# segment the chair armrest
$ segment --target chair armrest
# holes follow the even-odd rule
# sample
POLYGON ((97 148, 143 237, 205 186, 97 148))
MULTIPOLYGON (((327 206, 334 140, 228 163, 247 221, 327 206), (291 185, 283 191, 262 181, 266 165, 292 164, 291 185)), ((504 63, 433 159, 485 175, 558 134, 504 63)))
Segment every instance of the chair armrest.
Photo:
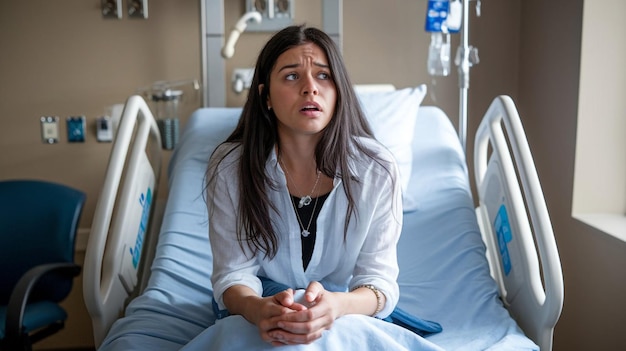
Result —
POLYGON ((32 290, 38 281, 47 274, 52 272, 64 275, 70 278, 75 277, 80 273, 81 267, 74 263, 66 262, 64 263, 52 263, 39 265, 32 268, 25 273, 20 279, 13 290, 11 294, 7 308, 5 331, 5 337, 7 341, 12 340, 19 340, 21 336, 22 332, 23 319, 25 310, 27 304, 32 290))

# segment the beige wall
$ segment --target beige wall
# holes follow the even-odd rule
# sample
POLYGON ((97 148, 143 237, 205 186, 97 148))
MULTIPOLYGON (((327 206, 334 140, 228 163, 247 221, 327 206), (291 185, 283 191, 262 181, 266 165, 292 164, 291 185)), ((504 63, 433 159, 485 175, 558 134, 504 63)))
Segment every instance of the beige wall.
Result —
POLYGON ((200 78, 200 62, 199 5, 196 0, 175 1, 150 0, 150 20, 127 19, 119 20, 103 19, 100 12, 100 1, 70 0, 43 1, 27 0, 23 1, 4 1, 0 3, 0 31, 5 34, 0 37, 0 119, 5 127, 0 128, 0 147, 5 150, 0 155, 0 178, 41 178, 74 186, 87 193, 87 202, 80 228, 89 228, 102 181, 111 144, 95 142, 95 119, 103 114, 107 106, 125 101, 136 89, 160 80, 200 78), (61 136, 59 144, 49 145, 42 143, 39 119, 41 115, 55 115, 60 117, 61 136), (65 116, 86 115, 88 131, 85 143, 68 143, 65 127, 65 116))
MULTIPOLYGON (((200 61, 199 2, 195 0, 149 0, 149 20, 130 19, 125 14, 122 20, 102 19, 99 0, 21 0, 0 2, 0 146, 0 179, 21 178, 45 179, 66 184, 82 190, 88 195, 80 226, 83 232, 90 227, 95 206, 103 181, 111 144, 97 142, 95 136, 95 119, 103 114, 107 106, 122 102, 137 89, 159 80, 200 79, 200 61), (88 128, 85 143, 68 144, 65 127, 65 116, 86 115, 88 128), (60 119, 60 143, 52 145, 42 144, 39 118, 43 115, 57 115, 60 119)), ((90 323, 82 302, 82 281, 78 279, 71 297, 66 302, 70 315, 65 331, 39 344, 42 348, 59 346, 74 347, 93 344, 90 323)), ((82 264, 84 254, 78 253, 75 261, 82 264)))
POLYGON ((596 230, 572 218, 572 194, 579 98, 580 60, 583 0, 523 0, 522 5, 522 15, 518 104, 541 180, 560 252, 563 266, 565 286, 565 306, 555 334, 555 350, 622 350, 626 344, 626 313, 626 273, 626 243, 596 230))
MULTIPOLYGON (((105 20, 101 18, 98 0, 0 1, 0 70, 0 178, 39 178, 62 182, 85 191, 89 198, 80 228, 89 229, 111 145, 96 143, 93 128, 94 119, 110 104, 122 102, 137 88, 159 80, 200 78, 200 54, 199 7, 197 0, 151 0, 149 20, 105 20), (68 145, 63 127, 59 145, 44 145, 40 139, 39 116, 56 115, 62 118, 77 114, 87 115, 89 130, 86 143, 68 145)), ((613 349, 626 344, 626 334, 622 330, 626 325, 626 281, 623 269, 626 265, 626 245, 572 219, 571 214, 583 0, 482 0, 482 18, 471 17, 470 44, 479 48, 481 63, 471 69, 468 139, 472 137, 480 117, 495 95, 510 94, 518 105, 528 135, 551 214, 564 267, 566 300, 555 338, 555 350, 590 349, 613 349)), ((457 74, 437 79, 434 86, 425 70, 429 37, 423 30, 426 0, 344 0, 344 55, 354 83, 393 83, 399 88, 428 82, 432 94, 423 103, 441 105, 456 125, 458 112, 457 74)), ((40 347, 89 345, 91 336, 78 282, 74 294, 66 303, 70 309, 70 320, 64 332, 44 343, 40 347)), ((268 34, 246 32, 238 42, 235 56, 226 63, 228 81, 234 67, 251 67, 268 34)), ((321 0, 307 1, 296 2, 296 20, 319 26, 321 22, 321 0)), ((243 11, 243 1, 229 1, 225 5, 226 29, 231 27, 243 11)), ((231 92, 227 81, 227 105, 240 106, 245 98, 231 92)), ((459 39, 455 36, 452 46, 455 50, 459 39)))
MULTIPOLYGON (((626 129, 626 99, 623 98, 626 93, 626 40, 623 40, 623 24, 620 18, 626 11, 626 2, 622 0, 604 0, 602 7, 592 2, 585 3, 582 42, 583 53, 581 58, 580 89, 579 112, 578 116, 576 162, 574 183, 573 214, 603 213, 626 214, 626 152, 626 138, 624 137, 626 129), (602 182, 596 182, 598 174, 602 174, 602 182), (606 6, 613 10, 606 11, 606 6)), ((626 226, 626 218, 622 224, 626 226)))

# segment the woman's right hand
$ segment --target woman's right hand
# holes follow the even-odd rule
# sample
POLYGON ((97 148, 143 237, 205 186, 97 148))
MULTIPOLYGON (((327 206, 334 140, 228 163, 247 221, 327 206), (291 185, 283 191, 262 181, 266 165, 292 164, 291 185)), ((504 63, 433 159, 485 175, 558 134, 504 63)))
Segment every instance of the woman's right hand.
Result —
POLYGON ((294 291, 290 288, 275 295, 261 299, 255 303, 257 305, 252 309, 257 312, 255 325, 256 324, 259 329, 261 338, 275 346, 284 345, 284 342, 276 339, 270 336, 269 332, 278 328, 278 322, 282 319, 274 317, 307 309, 305 306, 299 303, 295 302, 294 295, 294 291))
POLYGON ((262 339, 276 346, 284 345, 286 343, 270 336, 269 332, 279 328, 278 323, 283 318, 275 318, 286 314, 304 310, 308 308, 299 303, 295 302, 293 289, 288 289, 268 297, 260 297, 249 288, 242 286, 233 286, 224 293, 224 302, 231 314, 239 314, 258 327, 262 339))

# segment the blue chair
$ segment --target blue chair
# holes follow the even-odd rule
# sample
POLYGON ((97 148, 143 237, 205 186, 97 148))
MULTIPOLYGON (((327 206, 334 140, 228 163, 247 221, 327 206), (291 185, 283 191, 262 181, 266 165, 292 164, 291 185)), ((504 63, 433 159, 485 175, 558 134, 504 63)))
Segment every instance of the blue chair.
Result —
POLYGON ((81 271, 81 267, 74 263, 75 238, 85 199, 85 193, 63 185, 43 181, 29 180, 0 180, 0 350, 31 350, 34 343, 61 330, 67 317, 67 313, 59 304, 71 291, 73 280, 81 271))

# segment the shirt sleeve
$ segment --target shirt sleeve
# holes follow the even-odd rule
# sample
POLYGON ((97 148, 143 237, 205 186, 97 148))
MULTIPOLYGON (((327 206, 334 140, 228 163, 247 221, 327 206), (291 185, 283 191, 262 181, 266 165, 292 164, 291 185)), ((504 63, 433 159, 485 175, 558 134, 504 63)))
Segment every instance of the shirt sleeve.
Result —
POLYGON ((262 285, 257 276, 259 265, 255 257, 245 242, 240 242, 237 237, 237 214, 239 210, 239 192, 237 172, 238 166, 238 150, 228 153, 222 161, 218 163, 225 153, 222 145, 214 154, 209 166, 208 175, 207 200, 209 224, 209 236, 213 258, 213 271, 211 277, 214 297, 220 309, 226 308, 223 302, 223 294, 230 287, 236 285, 243 285, 253 289, 260 297, 262 293, 262 285))
POLYGON ((397 245, 401 232, 403 215, 402 210, 402 193, 396 165, 391 158, 389 172, 385 171, 381 172, 379 178, 371 181, 366 186, 378 189, 378 197, 370 200, 375 203, 371 218, 371 222, 362 247, 357 259, 353 277, 350 283, 350 289, 363 284, 371 284, 385 295, 386 303, 376 317, 384 318, 391 314, 399 301, 399 287, 397 281, 399 270, 397 256, 397 245))

